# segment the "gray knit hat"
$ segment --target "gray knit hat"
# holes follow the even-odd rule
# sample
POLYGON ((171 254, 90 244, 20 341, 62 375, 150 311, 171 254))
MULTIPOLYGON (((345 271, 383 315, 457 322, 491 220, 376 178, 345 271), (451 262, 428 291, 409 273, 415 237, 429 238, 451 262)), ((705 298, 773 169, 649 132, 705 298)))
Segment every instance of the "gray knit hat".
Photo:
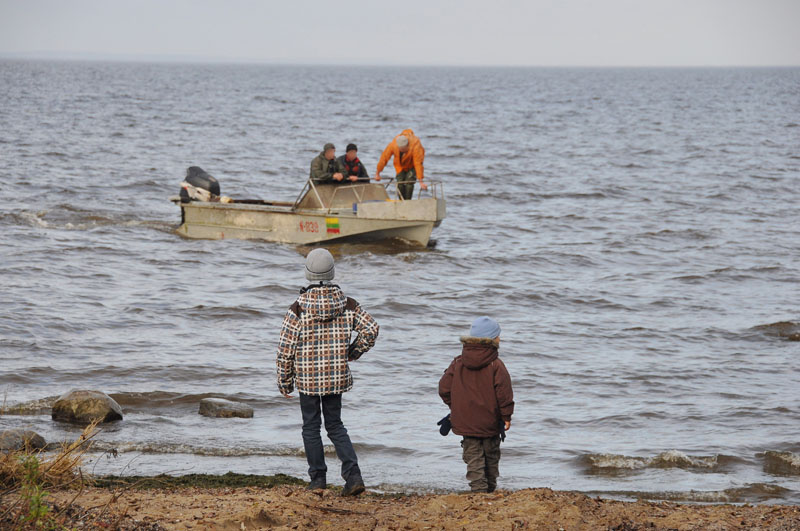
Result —
POLYGON ((409 144, 409 140, 406 136, 402 135, 396 137, 396 142, 399 148, 400 147, 407 147, 409 144))
POLYGON ((330 252, 323 248, 318 248, 311 251, 307 256, 305 266, 305 276, 310 281, 328 281, 333 280, 335 273, 334 260, 330 252))
POLYGON ((335 149, 335 145, 332 143, 326 143, 323 148, 323 151, 326 151, 330 149, 335 149))

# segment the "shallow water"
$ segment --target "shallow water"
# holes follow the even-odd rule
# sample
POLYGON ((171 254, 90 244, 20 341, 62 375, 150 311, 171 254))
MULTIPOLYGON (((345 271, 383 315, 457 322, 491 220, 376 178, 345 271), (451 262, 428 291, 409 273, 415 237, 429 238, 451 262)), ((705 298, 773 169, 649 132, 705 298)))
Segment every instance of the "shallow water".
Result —
MULTIPOLYGON (((279 396, 274 384, 274 359, 281 317, 301 286, 304 248, 256 241, 191 241, 174 234, 180 213, 166 198, 176 193, 187 166, 199 165, 220 179, 223 195, 293 200, 302 186, 310 162, 324 142, 355 143, 371 174, 386 142, 405 127, 413 127, 426 148, 426 176, 444 181, 449 213, 426 250, 395 243, 334 245, 338 283, 378 319, 382 331, 376 347, 353 366, 356 387, 345 398, 344 419, 358 450, 367 483, 385 489, 447 490, 466 487, 457 437, 441 438, 434 423, 446 413, 435 388, 473 317, 487 313, 502 323, 502 355, 513 378, 517 406, 501 462, 502 487, 547 486, 615 496, 704 501, 763 501, 800 503, 798 422, 800 418, 798 279, 800 144, 800 69, 545 69, 347 68, 0 61, 0 177, 0 279, 0 386, 9 414, 0 417, 0 428, 31 426, 52 442, 76 436, 77 429, 51 422, 45 404, 29 404, 74 388, 103 389, 122 405, 126 418, 99 435, 98 451, 118 449, 118 458, 97 455, 94 471, 122 473, 244 472, 305 474, 298 405, 279 396), (256 408, 254 419, 208 419, 197 415, 198 400, 209 395, 241 400, 256 408)), ((330 480, 338 467, 332 456, 330 480)))

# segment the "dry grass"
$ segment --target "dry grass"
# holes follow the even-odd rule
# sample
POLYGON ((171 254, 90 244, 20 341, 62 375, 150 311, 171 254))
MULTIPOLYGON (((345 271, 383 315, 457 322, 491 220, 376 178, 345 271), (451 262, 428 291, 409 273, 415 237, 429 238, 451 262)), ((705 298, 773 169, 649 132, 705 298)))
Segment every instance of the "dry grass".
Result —
POLYGON ((81 468, 86 452, 90 449, 92 440, 99 432, 96 425, 100 422, 94 422, 86 427, 78 438, 70 443, 63 443, 61 449, 53 455, 47 455, 39 450, 32 451, 27 449, 0 454, 0 527, 18 530, 62 527, 57 523, 67 517, 66 513, 72 510, 72 501, 58 510, 54 512, 47 500, 49 493, 46 489, 64 489, 72 487, 79 487, 77 497, 84 489, 84 478, 81 468))
POLYGON ((42 486, 48 488, 62 488, 76 482, 83 477, 80 467, 83 463, 85 453, 91 448, 91 441, 99 432, 97 426, 99 422, 94 422, 86 427, 78 438, 70 443, 65 442, 57 454, 50 456, 46 456, 40 451, 31 452, 23 450, 0 454, 0 488, 6 493, 14 491, 20 486, 25 475, 24 461, 31 455, 35 456, 39 461, 40 476, 42 480, 42 486))

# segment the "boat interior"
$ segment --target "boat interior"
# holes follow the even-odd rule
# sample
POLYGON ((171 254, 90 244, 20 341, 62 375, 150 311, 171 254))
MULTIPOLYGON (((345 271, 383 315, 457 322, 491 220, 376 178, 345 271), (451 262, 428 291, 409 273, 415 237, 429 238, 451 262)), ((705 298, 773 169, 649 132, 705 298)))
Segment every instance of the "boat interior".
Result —
POLYGON ((329 209, 333 210, 342 209, 351 209, 354 203, 361 203, 367 201, 385 201, 390 199, 385 186, 377 183, 331 184, 318 184, 308 181, 294 205, 296 210, 329 209))

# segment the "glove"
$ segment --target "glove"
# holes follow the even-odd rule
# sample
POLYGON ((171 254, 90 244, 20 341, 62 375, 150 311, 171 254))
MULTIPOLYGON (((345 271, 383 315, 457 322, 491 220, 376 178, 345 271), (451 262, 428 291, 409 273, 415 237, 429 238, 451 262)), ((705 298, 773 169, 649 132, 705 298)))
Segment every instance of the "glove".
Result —
POLYGON ((439 421, 437 423, 440 427, 439 431, 442 436, 448 435, 451 430, 450 414, 449 414, 443 418, 439 421))

